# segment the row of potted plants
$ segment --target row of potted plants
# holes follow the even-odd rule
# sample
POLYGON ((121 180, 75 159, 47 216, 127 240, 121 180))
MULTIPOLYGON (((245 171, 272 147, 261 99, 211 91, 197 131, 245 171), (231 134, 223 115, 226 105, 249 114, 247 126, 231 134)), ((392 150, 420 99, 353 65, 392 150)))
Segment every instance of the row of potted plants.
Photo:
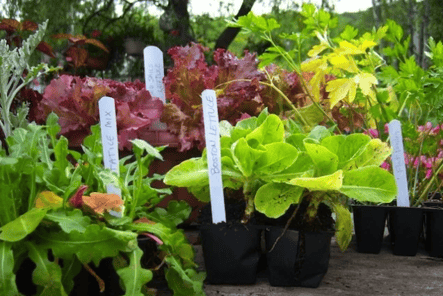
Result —
MULTIPOLYGON (((166 105, 150 95, 140 82, 120 82, 86 77, 62 76, 53 80, 42 95, 34 94, 30 117, 42 125, 28 124, 26 118, 27 106, 20 106, 11 113, 12 103, 21 89, 38 75, 57 70, 41 67, 29 69, 27 78, 21 78, 28 52, 37 46, 43 30, 39 30, 22 48, 10 51, 5 43, 6 63, 2 75, 2 129, 6 139, 1 159, 4 169, 3 185, 29 197, 21 209, 4 216, 0 235, 7 260, 29 252, 36 262, 35 252, 19 243, 28 240, 39 247, 40 254, 51 251, 44 261, 53 269, 65 268, 65 261, 87 264, 92 261, 97 265, 105 257, 124 258, 129 267, 143 275, 137 282, 135 296, 149 279, 150 272, 139 266, 141 254, 134 241, 141 232, 158 242, 168 268, 165 275, 176 295, 201 295, 203 275, 195 271, 192 249, 176 226, 189 215, 189 206, 174 201, 166 210, 156 207, 167 190, 152 189, 150 183, 155 179, 146 177, 150 161, 161 158, 160 149, 134 138, 145 138, 152 123, 161 118, 168 126, 168 130, 179 142, 179 152, 197 147, 203 150, 201 156, 184 161, 167 173, 164 182, 170 186, 185 187, 202 202, 209 202, 208 175, 200 94, 206 88, 216 89, 220 117, 222 174, 228 204, 228 224, 202 225, 202 241, 209 283, 254 282, 259 253, 260 232, 265 231, 270 282, 274 285, 318 286, 328 266, 330 238, 334 231, 340 247, 345 251, 352 237, 352 219, 349 205, 351 200, 366 204, 391 203, 397 195, 395 181, 388 167, 391 150, 381 135, 384 124, 394 118, 404 118, 406 114, 415 114, 416 123, 423 121, 411 102, 412 84, 426 92, 439 87, 438 70, 443 56, 442 43, 430 44, 430 55, 436 66, 423 73, 412 58, 403 58, 404 42, 394 22, 356 39, 358 32, 349 27, 334 39, 328 33, 335 21, 329 14, 305 4, 301 13, 305 18, 306 29, 300 33, 280 35, 285 42, 293 44, 294 48, 288 51, 274 41, 273 30, 280 26, 275 20, 248 14, 232 24, 260 36, 272 45, 261 58, 260 66, 254 54, 246 53, 242 60, 222 49, 214 53, 215 64, 211 66, 205 61, 204 48, 197 44, 169 50, 175 64, 165 77, 166 105), (119 146, 127 152, 120 165, 121 176, 117 176, 102 168, 98 128, 94 126, 98 119, 97 101, 105 94, 116 99, 119 146), (87 236, 88 226, 92 231, 117 233, 127 238, 127 244, 83 258, 82 248, 60 248, 44 242, 45 235, 59 237, 68 242, 71 237, 87 236), (395 43, 397 50, 386 54, 401 56, 399 71, 385 66, 382 57, 374 50, 382 38, 395 43), (319 38, 320 43, 310 50, 308 60, 302 61, 299 52, 304 39, 313 34, 319 38), (25 153, 23 164, 32 159, 36 164, 32 170, 18 171, 14 153, 25 153), (309 270, 315 265, 309 252, 312 248, 324 250, 319 273, 309 270), (107 182, 122 187, 122 198, 91 192, 104 192, 107 182), (81 230, 51 216, 64 215, 84 226, 81 230), (21 231, 22 237, 10 238, 25 220, 35 226, 21 231), (230 264, 222 268, 209 260, 215 257, 211 252, 224 255, 220 261, 230 264), (233 253, 224 243, 243 248, 244 254, 233 253), (109 208, 96 208, 96 201, 109 199, 109 208), (260 69, 266 63, 279 62, 290 70, 273 65, 260 69), (7 184, 14 179, 21 181, 13 188, 7 184), (282 280, 281 273, 288 274, 288 280, 282 280), (243 271, 242 266, 252 267, 249 272, 243 271), (31 143, 40 149, 26 148, 31 143)), ((406 146, 418 147, 418 164, 413 171, 415 207, 425 200, 423 193, 438 191, 440 160, 429 178, 420 179, 418 174, 430 168, 421 164, 427 136, 413 132, 406 124, 406 146)), ((117 270, 126 290, 125 273, 117 270)), ((70 284, 61 283, 56 288, 69 290, 70 284)), ((14 282, 14 275, 8 271, 10 284, 14 282)), ((14 204, 7 204, 6 209, 19 208, 14 204)), ((430 108, 426 114, 433 115, 436 111, 430 108)), ((390 225, 403 224, 391 219, 390 225)), ((437 90, 428 94, 437 97, 437 90)))
MULTIPOLYGON (((221 154, 223 187, 238 191, 234 197, 240 200, 240 208, 244 209, 243 214, 228 220, 225 224, 202 225, 202 242, 208 281, 212 283, 238 283, 249 284, 254 282, 259 257, 260 229, 256 224, 261 223, 266 231, 267 259, 270 273, 269 278, 271 285, 318 287, 328 267, 330 238, 334 227, 331 212, 335 213, 335 235, 340 248, 344 251, 352 239, 352 221, 351 214, 344 203, 343 195, 354 200, 387 203, 395 199, 397 193, 394 176, 379 166, 391 152, 387 144, 363 134, 334 135, 324 127, 319 126, 306 133, 292 120, 285 122, 265 109, 259 116, 245 119, 232 126, 227 122, 221 122, 221 154), (278 220, 294 205, 292 217, 278 220), (319 270, 312 269, 321 262, 319 270), (255 210, 265 216, 255 215, 255 210)), ((206 148, 200 157, 187 160, 173 168, 166 174, 164 182, 173 186, 186 187, 199 199, 209 202, 207 152, 206 148)))

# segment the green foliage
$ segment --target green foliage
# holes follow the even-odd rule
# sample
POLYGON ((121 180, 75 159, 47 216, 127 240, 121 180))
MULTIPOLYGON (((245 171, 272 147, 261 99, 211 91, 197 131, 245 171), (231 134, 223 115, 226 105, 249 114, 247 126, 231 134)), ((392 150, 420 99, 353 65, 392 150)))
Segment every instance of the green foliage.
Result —
POLYGON ((141 249, 138 247, 129 254, 129 258, 130 264, 126 267, 116 270, 119 276, 125 284, 125 289, 126 295, 141 296, 143 295, 141 291, 143 285, 150 281, 152 279, 153 275, 152 271, 144 269, 141 267, 140 263, 143 253, 141 249))
MULTIPOLYGON (((319 204, 324 203, 337 213, 337 235, 342 251, 348 247, 352 233, 352 222, 349 211, 341 204, 342 194, 353 200, 383 203, 390 203, 397 195, 396 183, 393 175, 378 166, 390 155, 391 150, 387 144, 363 134, 333 135, 327 128, 320 126, 316 127, 309 133, 302 132, 300 128, 294 128, 294 123, 285 123, 278 117, 265 111, 258 117, 249 118, 239 122, 234 127, 227 127, 226 123, 221 124, 224 131, 221 139, 223 187, 236 189, 241 185, 247 205, 243 221, 246 222, 255 209, 271 218, 277 218, 283 215, 292 204, 299 204, 305 199, 310 202, 309 217, 313 219, 316 215, 319 204)), ((166 174, 164 182, 169 185, 192 188, 191 192, 201 192, 208 187, 208 171, 206 159, 206 150, 201 157, 187 160, 174 167, 166 174)))
POLYGON ((8 296, 19 295, 17 287, 15 281, 15 274, 13 273, 14 265, 14 259, 13 252, 11 248, 12 244, 1 240, 0 245, 0 264, 1 268, 0 279, 0 291, 2 295, 8 296))
POLYGON ((0 186, 2 190, 0 214, 0 241, 1 265, 8 264, 2 271, 0 279, 0 291, 7 291, 4 295, 16 295, 14 264, 21 264, 13 261, 15 255, 25 258, 28 256, 38 265, 33 272, 33 281, 42 291, 42 295, 68 295, 73 286, 73 279, 80 270, 82 264, 93 264, 98 265, 103 258, 112 257, 116 258, 124 254, 129 258, 129 264, 119 267, 118 271, 127 295, 141 295, 142 286, 152 279, 152 271, 140 266, 141 251, 138 247, 137 238, 140 233, 152 233, 162 244, 161 249, 167 253, 167 268, 175 270, 178 278, 174 277, 171 287, 182 281, 184 286, 193 288, 194 293, 188 295, 204 295, 203 288, 204 273, 197 273, 193 250, 182 231, 175 227, 187 219, 191 211, 188 203, 175 201, 170 203, 166 209, 156 208, 157 203, 171 190, 150 188, 150 183, 154 180, 161 179, 161 176, 147 177, 149 164, 156 158, 162 159, 160 152, 163 148, 155 148, 140 140, 133 141, 134 155, 122 159, 120 165, 120 177, 104 168, 99 126, 93 126, 91 135, 86 138, 83 144, 84 155, 69 150, 66 138, 56 136, 60 129, 56 114, 50 114, 46 126, 29 125, 25 128, 16 128, 7 139, 8 151, 0 149, 0 186), (108 183, 121 186, 125 203, 125 211, 121 217, 115 217, 108 214, 99 215, 85 207, 80 210, 72 206, 79 206, 71 202, 71 197, 77 195, 77 190, 87 183, 89 191, 103 191, 108 183), (50 252, 54 257, 63 259, 63 266, 47 257, 50 252), (134 219, 144 218, 147 223, 133 223, 134 219), (75 165, 68 160, 68 156, 75 160, 75 165))

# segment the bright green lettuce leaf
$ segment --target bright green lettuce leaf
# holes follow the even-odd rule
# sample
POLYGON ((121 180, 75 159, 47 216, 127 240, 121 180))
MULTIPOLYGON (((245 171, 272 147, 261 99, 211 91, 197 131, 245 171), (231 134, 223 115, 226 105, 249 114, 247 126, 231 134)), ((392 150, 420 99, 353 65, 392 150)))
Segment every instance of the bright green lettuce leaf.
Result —
POLYGON ((352 235, 353 225, 352 216, 348 209, 341 204, 336 201, 333 205, 333 209, 336 215, 335 232, 336 239, 338 244, 340 248, 343 252, 347 249, 352 239, 352 235))
POLYGON ((14 267, 14 259, 13 252, 11 248, 12 244, 7 242, 0 242, 0 294, 7 296, 15 296, 19 295, 15 280, 16 277, 13 271, 14 267))
POLYGON ((246 140, 252 147, 256 147, 259 143, 264 145, 275 142, 282 142, 284 137, 284 125, 280 118, 276 115, 270 114, 261 125, 246 136, 246 140))
POLYGON ((255 162, 265 153, 265 151, 252 148, 243 137, 237 141, 237 142, 233 144, 233 154, 234 160, 238 168, 244 176, 248 177, 253 174, 254 166, 255 162))
POLYGON ((42 289, 39 294, 39 295, 43 296, 48 295, 58 295, 62 296, 67 295, 62 284, 62 271, 60 265, 53 261, 49 261, 48 256, 48 252, 45 248, 30 242, 26 242, 29 252, 29 256, 36 265, 36 267, 32 274, 33 283, 37 285, 42 287, 42 289))
POLYGON ((302 187, 306 188, 311 191, 330 191, 339 190, 342 188, 343 178, 343 171, 338 169, 334 174, 318 177, 314 177, 312 178, 308 177, 296 178, 289 181, 288 184, 296 185, 302 187))
POLYGON ((287 182, 295 178, 302 177, 313 177, 315 172, 314 169, 314 165, 309 155, 305 152, 299 152, 298 156, 294 163, 289 167, 283 171, 265 176, 260 176, 260 179, 267 182, 287 182))
POLYGON ((321 145, 327 147, 330 151, 334 153, 339 157, 339 161, 338 168, 340 169, 353 160, 362 154, 365 148, 371 140, 369 136, 362 134, 352 134, 345 137, 341 135, 333 136, 322 139, 321 145))
POLYGON ((12 242, 20 241, 35 230, 40 223, 44 218, 48 210, 49 209, 42 209, 34 208, 12 221, 0 228, 1 231, 0 236, 0 240, 12 242))
POLYGON ((338 156, 325 147, 319 144, 311 143, 310 144, 307 138, 304 143, 307 152, 310 157, 315 165, 316 176, 322 176, 331 174, 337 171, 339 159, 338 156))
POLYGON ((54 222, 58 223, 58 224, 64 232, 69 233, 75 230, 79 232, 85 232, 87 227, 91 224, 91 220, 88 216, 84 216, 81 210, 75 209, 71 211, 67 211, 62 209, 63 210, 53 211, 47 213, 45 218, 54 222))
POLYGON ((312 129, 307 137, 308 138, 313 139, 319 142, 324 138, 327 137, 331 136, 332 134, 326 127, 322 126, 317 126, 312 129))
POLYGON ((42 245, 53 250, 54 256, 62 258, 71 257, 74 253, 82 263, 90 263, 92 260, 97 267, 102 259, 108 257, 114 257, 120 252, 131 252, 137 245, 137 234, 127 231, 121 231, 112 229, 95 224, 89 225, 84 233, 80 233, 76 230, 69 233, 51 231, 47 232, 42 230, 37 233, 42 245))
POLYGON ((335 135, 328 137, 324 138, 321 142, 321 145, 327 148, 328 150, 337 155, 340 153, 340 148, 346 140, 346 135, 335 135))
POLYGON ((181 187, 202 187, 209 184, 208 169, 207 164, 200 158, 193 158, 186 160, 174 167, 165 175, 164 182, 167 185, 181 187))
POLYGON ((343 180, 343 186, 338 190, 342 193, 355 200, 364 202, 365 201, 377 203, 388 203, 394 200, 397 194, 397 188, 394 176, 382 168, 375 166, 368 166, 365 167, 345 172, 343 180))
MULTIPOLYGON (((209 185, 208 185, 204 187, 194 186, 196 187, 188 187, 187 189, 193 196, 199 200, 199 201, 208 203, 210 200, 210 192, 209 185)), ((224 185, 225 187, 225 183, 223 183, 224 185)))
POLYGON ((277 142, 275 143, 271 143, 263 146, 266 150, 256 161, 253 169, 255 174, 261 174, 268 175, 280 172, 291 166, 295 162, 297 158, 299 153, 297 149, 291 145, 286 143, 277 142))
POLYGON ((306 135, 304 134, 292 134, 286 138, 286 143, 288 143, 292 145, 298 149, 300 151, 306 151, 304 144, 304 140, 306 137, 306 135))
POLYGON ((365 166, 369 166, 372 165, 376 166, 380 166, 392 152, 392 148, 385 142, 383 142, 379 139, 372 139, 365 147, 361 154, 345 167, 347 169, 353 169, 365 166))
POLYGON ((230 138, 231 131, 233 128, 233 126, 226 120, 224 120, 219 122, 219 129, 220 137, 230 138))
POLYGON ((281 216, 286 212, 290 205, 299 203, 301 197, 303 192, 304 188, 296 186, 284 184, 285 183, 268 183, 263 186, 257 191, 254 202, 257 210, 262 213, 271 218, 277 218, 281 216))
POLYGON ((142 268, 140 261, 144 252, 138 247, 128 254, 129 262, 129 266, 122 268, 116 270, 120 278, 123 282, 125 291, 125 295, 138 296, 142 296, 144 295, 141 291, 144 285, 148 282, 152 280, 153 274, 151 270, 146 269, 142 268))

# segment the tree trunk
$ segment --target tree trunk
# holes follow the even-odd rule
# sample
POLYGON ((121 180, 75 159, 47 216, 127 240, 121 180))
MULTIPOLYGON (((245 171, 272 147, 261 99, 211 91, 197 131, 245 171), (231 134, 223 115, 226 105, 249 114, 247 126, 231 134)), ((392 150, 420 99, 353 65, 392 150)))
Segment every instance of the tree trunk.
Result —
POLYGON ((426 62, 426 57, 424 53, 426 43, 429 37, 428 36, 429 14, 429 2, 428 0, 424 0, 423 3, 423 13, 421 25, 420 29, 419 44, 419 64, 423 67, 421 68, 425 68, 427 67, 426 62))
MULTIPOLYGON (((231 27, 227 27, 221 34, 218 38, 216 42, 215 47, 214 49, 221 48, 227 49, 232 42, 240 31, 240 28, 231 27)), ((256 0, 243 0, 242 4, 235 18, 236 19, 249 13, 251 10, 256 0)))
POLYGON ((415 33, 415 23, 416 9, 415 0, 409 0, 408 3, 408 20, 409 20, 408 24, 408 28, 409 34, 411 37, 411 41, 409 45, 409 52, 412 56, 416 53, 415 48, 415 40, 416 42, 415 33))
POLYGON ((188 0, 169 0, 168 4, 165 8, 164 7, 165 11, 159 20, 160 29, 171 36, 171 38, 176 37, 179 39, 178 44, 182 45, 186 45, 190 42, 195 40, 191 33, 190 18, 188 10, 188 0))
POLYGON ((373 11, 373 15, 375 23, 375 25, 378 29, 380 27, 382 20, 381 5, 380 0, 372 0, 373 11))

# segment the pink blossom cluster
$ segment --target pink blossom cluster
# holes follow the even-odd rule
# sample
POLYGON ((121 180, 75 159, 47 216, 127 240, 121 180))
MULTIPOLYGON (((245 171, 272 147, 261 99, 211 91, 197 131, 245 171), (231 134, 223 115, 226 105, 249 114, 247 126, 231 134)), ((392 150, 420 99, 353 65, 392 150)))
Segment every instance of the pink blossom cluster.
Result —
MULTIPOLYGON (((420 176, 428 179, 432 177, 434 171, 438 166, 441 162, 443 158, 443 139, 437 140, 439 145, 435 151, 433 156, 422 155, 416 156, 406 153, 404 153, 405 164, 409 168, 415 169, 419 168, 419 169, 424 175, 420 176)), ((417 130, 419 133, 419 141, 423 140, 423 135, 435 136, 439 135, 440 131, 443 131, 443 124, 438 124, 435 126, 430 122, 428 122, 424 125, 418 126, 417 130)), ((369 129, 363 133, 370 135, 373 138, 379 138, 379 131, 375 129, 369 129)), ((382 163, 381 167, 389 171, 391 170, 391 164, 389 160, 382 163)), ((385 124, 384 129, 384 133, 387 134, 389 133, 389 128, 388 124, 385 124)), ((431 141, 435 141, 433 137, 431 141)), ((404 139, 407 140, 412 140, 410 139, 404 139)))

